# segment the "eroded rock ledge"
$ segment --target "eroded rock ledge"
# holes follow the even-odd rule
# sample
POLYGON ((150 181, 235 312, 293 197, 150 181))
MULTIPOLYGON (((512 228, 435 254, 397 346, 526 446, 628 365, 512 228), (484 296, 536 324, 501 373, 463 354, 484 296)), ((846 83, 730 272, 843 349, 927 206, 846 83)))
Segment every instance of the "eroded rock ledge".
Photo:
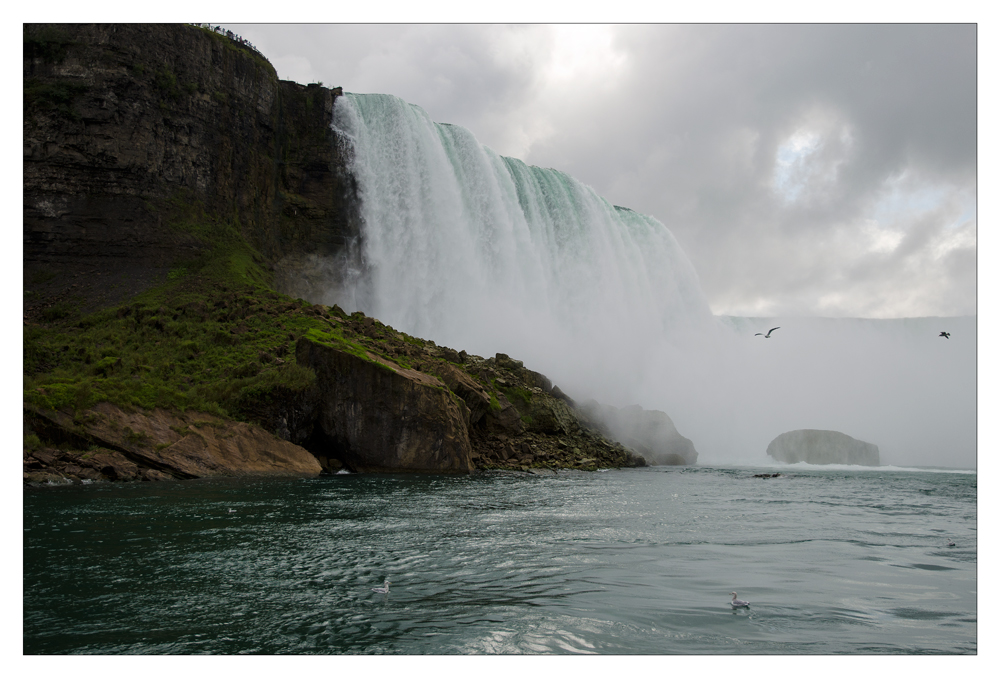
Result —
POLYGON ((96 480, 143 481, 243 475, 317 475, 322 470, 317 459, 304 448, 281 439, 252 424, 230 421, 202 413, 177 413, 158 409, 150 412, 127 412, 107 402, 79 412, 25 409, 25 423, 49 441, 62 443, 62 447, 48 447, 24 452, 24 480, 31 483, 72 480, 96 480))

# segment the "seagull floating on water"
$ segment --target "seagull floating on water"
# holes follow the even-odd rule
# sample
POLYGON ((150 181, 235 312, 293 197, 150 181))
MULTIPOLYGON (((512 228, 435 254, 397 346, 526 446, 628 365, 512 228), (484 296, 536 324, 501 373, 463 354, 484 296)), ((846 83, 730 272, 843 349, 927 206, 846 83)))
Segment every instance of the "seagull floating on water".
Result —
POLYGON ((764 338, 769 338, 772 332, 781 327, 775 327, 771 329, 765 334, 761 333, 757 333, 753 336, 764 336, 764 338))
POLYGON ((945 331, 941 331, 939 335, 941 337, 950 338, 950 333, 945 331))
POLYGON ((737 599, 737 592, 732 592, 733 599, 730 604, 734 609, 739 608, 749 608, 750 604, 748 601, 737 599))
POLYGON ((956 546, 955 542, 950 539, 949 538, 947 545, 949 547, 954 547, 956 546))
POLYGON ((374 587, 371 589, 373 592, 387 594, 389 591, 390 580, 385 580, 383 587, 374 587))

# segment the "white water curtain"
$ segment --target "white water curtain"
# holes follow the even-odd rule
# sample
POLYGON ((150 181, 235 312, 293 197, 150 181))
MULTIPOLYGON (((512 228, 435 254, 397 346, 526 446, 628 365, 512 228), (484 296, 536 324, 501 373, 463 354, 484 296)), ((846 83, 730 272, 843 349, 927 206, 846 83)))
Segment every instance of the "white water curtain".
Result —
POLYGON ((559 356, 570 350, 576 359, 630 346, 638 336, 664 337, 692 323, 708 321, 711 316, 693 268, 667 228, 653 218, 613 206, 588 187, 559 171, 529 166, 519 160, 500 157, 459 126, 433 123, 423 110, 391 95, 346 95, 336 101, 334 127, 343 142, 351 146, 362 202, 364 256, 371 273, 369 307, 360 309, 406 332, 486 355, 499 351, 552 367, 566 366, 559 356))

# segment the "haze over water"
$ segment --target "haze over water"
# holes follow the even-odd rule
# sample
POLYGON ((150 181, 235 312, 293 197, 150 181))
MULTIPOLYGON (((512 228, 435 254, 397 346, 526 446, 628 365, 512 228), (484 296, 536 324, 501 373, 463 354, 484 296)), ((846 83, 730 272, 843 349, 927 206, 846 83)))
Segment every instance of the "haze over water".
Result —
POLYGON ((976 318, 858 319, 713 317, 692 265, 667 228, 654 218, 614 206, 567 174, 496 155, 462 127, 432 123, 424 111, 393 96, 348 94, 336 100, 333 126, 352 161, 362 200, 363 236, 355 267, 345 276, 343 261, 320 267, 320 292, 295 292, 322 302, 364 312, 406 332, 487 357, 502 351, 543 373, 575 399, 666 411, 706 463, 767 463, 766 445, 782 432, 804 428, 837 430, 879 446, 884 464, 976 467, 976 318), (781 326, 767 341, 753 334, 781 326))

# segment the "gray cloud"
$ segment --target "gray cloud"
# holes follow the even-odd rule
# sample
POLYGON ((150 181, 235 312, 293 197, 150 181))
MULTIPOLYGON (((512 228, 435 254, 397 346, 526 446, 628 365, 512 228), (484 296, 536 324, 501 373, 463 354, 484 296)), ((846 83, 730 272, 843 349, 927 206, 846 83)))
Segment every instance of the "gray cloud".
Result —
POLYGON ((352 25, 268 26, 231 26, 253 42, 275 63, 280 76, 301 81, 318 80, 356 92, 388 92, 425 108, 433 119, 463 125, 497 152, 568 172, 613 202, 655 216, 670 228, 693 261, 715 312, 752 315, 805 314, 886 317, 975 313, 976 27, 969 25, 647 25, 600 27, 453 25, 390 26, 352 25))

